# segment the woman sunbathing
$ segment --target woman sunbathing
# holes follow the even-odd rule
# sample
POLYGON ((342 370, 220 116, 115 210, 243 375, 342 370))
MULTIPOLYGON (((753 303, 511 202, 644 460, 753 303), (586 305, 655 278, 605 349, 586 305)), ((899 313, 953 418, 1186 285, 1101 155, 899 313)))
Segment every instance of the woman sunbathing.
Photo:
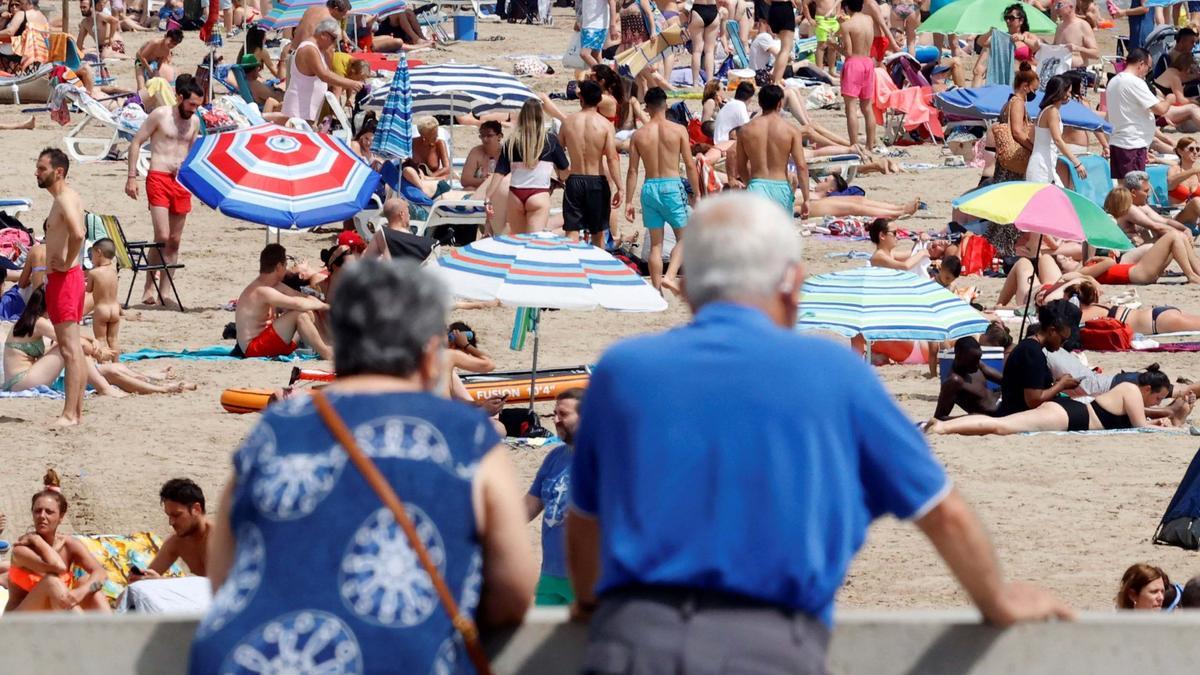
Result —
POLYGON ((1086 279, 1064 290, 1064 297, 1078 297, 1084 322, 1105 317, 1114 318, 1125 324, 1136 333, 1144 335, 1154 335, 1164 333, 1200 331, 1200 316, 1189 314, 1176 307, 1167 305, 1135 308, 1100 303, 1101 286, 1091 279, 1086 279))
MULTIPOLYGON (((833 182, 834 176, 830 176, 818 182, 809 194, 809 219, 827 216, 838 217, 861 216, 894 220, 912 216, 920 207, 919 198, 906 205, 900 205, 868 199, 864 196, 830 195, 836 189, 833 182)), ((796 203, 800 203, 799 196, 796 203)))
POLYGON ((59 478, 53 469, 47 471, 43 481, 46 488, 33 496, 31 509, 34 531, 18 539, 13 546, 12 565, 9 571, 9 597, 5 612, 86 610, 107 613, 111 610, 102 590, 108 574, 79 540, 56 532, 69 507, 59 487, 59 478), (70 570, 73 565, 82 569, 86 576, 73 581, 70 570))
MULTIPOLYGON (((984 435, 991 434, 1006 435, 1026 432, 1107 430, 1136 428, 1154 426, 1174 426, 1182 421, 1177 418, 1164 418, 1152 421, 1146 417, 1146 408, 1158 406, 1170 394, 1171 386, 1168 376, 1159 371, 1149 371, 1139 374, 1137 382, 1125 382, 1098 396, 1089 405, 1069 398, 1056 398, 1036 408, 1002 417, 992 417, 985 415, 971 415, 947 421, 931 420, 926 424, 926 432, 934 434, 984 435)), ((1183 418, 1189 413, 1194 397, 1189 396, 1183 418)))

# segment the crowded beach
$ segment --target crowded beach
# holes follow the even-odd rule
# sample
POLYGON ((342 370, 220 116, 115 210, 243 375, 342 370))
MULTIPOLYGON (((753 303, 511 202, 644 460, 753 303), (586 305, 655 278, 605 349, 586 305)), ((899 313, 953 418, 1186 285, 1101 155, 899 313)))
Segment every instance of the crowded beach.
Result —
POLYGON ((10 467, 0 482, 0 622, 25 612, 188 613, 203 617, 187 662, 192 673, 251 671, 286 661, 279 633, 313 647, 307 666, 356 671, 485 671, 472 631, 518 624, 532 606, 563 607, 590 627, 592 669, 605 673, 604 647, 632 644, 652 672, 691 671, 682 644, 694 636, 792 672, 820 672, 824 652, 762 637, 782 623, 824 645, 837 608, 975 608, 992 624, 1073 619, 1079 611, 1182 611, 1200 605, 1191 507, 1200 342, 1200 71, 1195 54, 1200 17, 1189 4, 909 0, 488 3, 79 1, 13 0, 0 15, 0 127, 9 169, 0 176, 0 406, 10 467), (717 622, 711 635, 686 618, 697 604, 717 622), (1075 535, 1080 520, 1104 524, 1085 539, 1075 535))

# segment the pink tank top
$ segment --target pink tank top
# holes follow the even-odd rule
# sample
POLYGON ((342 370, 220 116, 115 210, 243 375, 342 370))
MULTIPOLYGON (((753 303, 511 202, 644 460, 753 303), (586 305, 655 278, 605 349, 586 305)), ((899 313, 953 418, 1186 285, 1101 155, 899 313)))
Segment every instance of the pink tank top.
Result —
POLYGON ((315 42, 304 40, 292 54, 289 72, 288 85, 282 105, 282 112, 290 118, 298 118, 311 122, 315 121, 320 112, 329 85, 314 75, 304 75, 297 67, 296 59, 300 50, 309 47, 317 51, 319 58, 324 58, 315 42))

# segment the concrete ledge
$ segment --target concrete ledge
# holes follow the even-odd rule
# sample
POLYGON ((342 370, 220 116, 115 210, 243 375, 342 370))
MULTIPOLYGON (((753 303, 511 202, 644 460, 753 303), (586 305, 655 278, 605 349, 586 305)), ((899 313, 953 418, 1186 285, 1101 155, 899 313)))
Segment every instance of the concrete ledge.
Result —
MULTIPOLYGON (((1009 674, 1070 673, 1106 674, 1195 672, 1200 659, 1200 612, 1165 615, 1152 613, 1089 613, 1075 623, 1027 624, 1003 631, 978 624, 978 615, 970 611, 847 611, 839 613, 829 656, 829 670, 838 675, 915 675, 925 673, 1009 674)), ((188 648, 199 618, 138 616, 90 617, 83 615, 10 615, 0 618, 0 655, 5 673, 80 673, 168 675, 185 672, 188 648)), ((488 640, 497 673, 577 673, 586 641, 586 627, 568 623, 564 609, 534 609, 520 629, 488 640)))

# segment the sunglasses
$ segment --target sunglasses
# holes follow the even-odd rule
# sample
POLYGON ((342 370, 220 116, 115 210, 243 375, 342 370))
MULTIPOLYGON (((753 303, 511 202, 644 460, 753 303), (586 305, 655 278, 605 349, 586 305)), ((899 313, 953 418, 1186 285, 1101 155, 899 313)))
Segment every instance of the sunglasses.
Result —
POLYGON ((1200 146, 1193 145, 1185 148, 1184 147, 1184 151, 1194 154, 1200 153, 1200 146))
POLYGON ((1003 18, 1007 21, 1018 21, 1023 20, 1023 17, 1016 15, 1008 15, 1003 18))

